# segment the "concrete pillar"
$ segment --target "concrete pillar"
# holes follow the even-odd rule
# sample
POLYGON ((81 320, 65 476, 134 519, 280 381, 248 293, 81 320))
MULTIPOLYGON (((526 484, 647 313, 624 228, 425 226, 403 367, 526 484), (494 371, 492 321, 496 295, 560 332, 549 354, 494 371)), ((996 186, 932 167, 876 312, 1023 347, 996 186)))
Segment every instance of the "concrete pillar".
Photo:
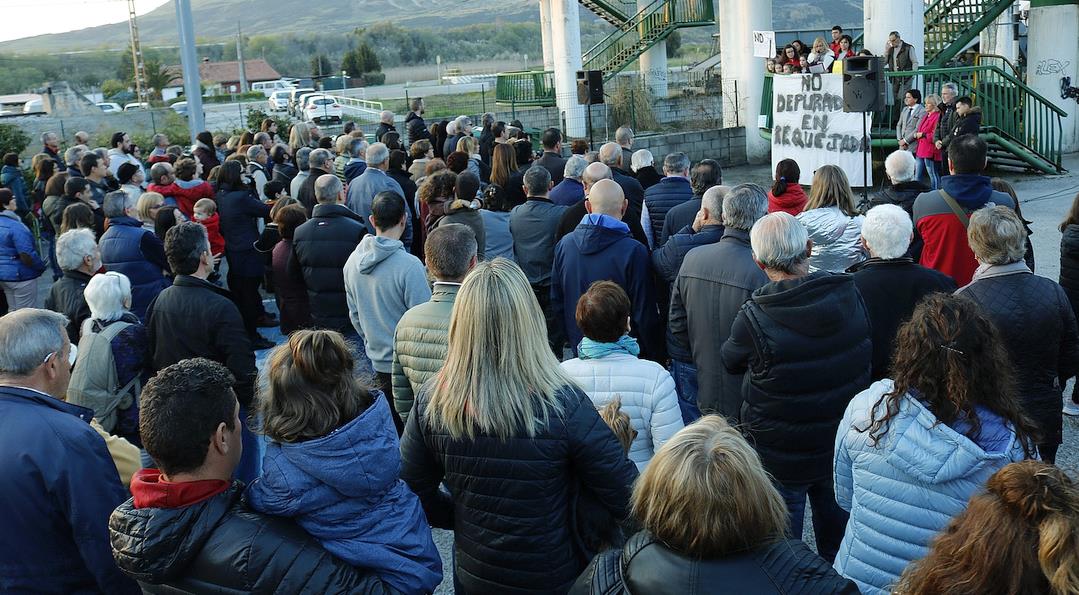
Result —
POLYGON ((981 32, 979 36, 979 45, 981 54, 991 54, 1001 56, 1015 64, 1018 53, 1018 45, 1014 33, 1014 24, 1016 17, 1014 13, 1016 6, 1012 5, 995 20, 993 24, 981 32))
POLYGON ((1070 87, 1079 87, 1079 0, 1032 0, 1028 22, 1029 28, 1027 55, 1027 84, 1036 92, 1067 112, 1067 117, 1062 118, 1063 133, 1062 138, 1062 149, 1065 153, 1079 151, 1079 104, 1076 99, 1063 99, 1061 91, 1062 79, 1070 78, 1070 87))
MULTIPOLYGON (((655 98, 666 98, 668 93, 668 68, 666 52, 666 41, 661 41, 644 52, 639 58, 639 72, 641 79, 655 98)), ((637 0, 637 6, 638 12, 652 5, 652 0, 637 0)), ((643 28, 639 31, 644 34, 643 28)))
POLYGON ((746 130, 746 156, 750 163, 767 163, 770 158, 771 143, 759 135, 758 128, 764 77, 763 59, 753 57, 752 40, 752 31, 773 30, 771 2, 756 0, 719 0, 717 18, 719 22, 723 78, 737 81, 737 103, 739 111, 739 120, 746 130))
POLYGON ((876 55, 883 56, 888 35, 893 31, 898 31, 902 39, 914 47, 918 67, 924 66, 924 20, 925 2, 921 0, 864 0, 864 47, 876 55))
POLYGON ((543 61, 543 67, 545 71, 552 71, 554 68, 554 55, 552 38, 551 5, 552 0, 539 0, 540 12, 543 61))
POLYGON ((554 78, 556 94, 556 103, 566 122, 565 136, 583 138, 587 136, 585 108, 577 103, 576 78, 576 71, 582 70, 582 58, 579 13, 577 0, 549 0, 551 4, 551 20, 554 78))

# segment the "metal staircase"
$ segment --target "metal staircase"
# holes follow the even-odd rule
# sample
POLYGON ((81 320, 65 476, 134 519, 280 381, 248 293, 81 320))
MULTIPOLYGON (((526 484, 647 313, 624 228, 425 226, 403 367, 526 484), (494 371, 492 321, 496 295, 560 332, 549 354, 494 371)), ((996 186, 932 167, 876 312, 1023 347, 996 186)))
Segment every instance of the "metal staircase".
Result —
MULTIPOLYGON (((1027 86, 1008 70, 996 65, 983 65, 948 68, 922 68, 917 72, 922 79, 922 95, 939 92, 945 82, 956 83, 959 95, 971 96, 983 112, 983 124, 980 135, 988 142, 990 163, 995 166, 1025 169, 1051 174, 1062 173, 1062 119, 1067 113, 1027 86)), ((873 147, 888 151, 899 148, 892 125, 896 118, 890 109, 874 115, 874 122, 884 124, 873 129, 873 147)), ((760 130, 763 137, 770 138, 772 121, 772 79, 770 75, 766 78, 760 113, 767 118, 766 126, 760 130)), ((895 73, 899 77, 907 73, 895 73)))
MULTIPOLYGON (((581 4, 618 28, 583 54, 583 66, 584 70, 601 70, 605 81, 609 80, 657 43, 663 41, 680 27, 715 26, 715 18, 713 0, 657 0, 637 11, 636 4, 620 0, 580 0, 581 4), (623 11, 633 8, 628 17, 623 11)), ((498 73, 496 83, 496 99, 498 103, 524 106, 555 106, 553 72, 540 71, 498 73)))
POLYGON ((924 58, 926 67, 942 67, 952 60, 1013 4, 1015 0, 933 0, 925 10, 925 37, 924 58))

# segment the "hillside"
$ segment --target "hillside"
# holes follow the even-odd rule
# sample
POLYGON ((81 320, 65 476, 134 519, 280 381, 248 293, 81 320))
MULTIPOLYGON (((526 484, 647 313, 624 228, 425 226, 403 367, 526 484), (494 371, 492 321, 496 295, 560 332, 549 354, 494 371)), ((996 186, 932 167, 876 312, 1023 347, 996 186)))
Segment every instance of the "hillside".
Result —
MULTIPOLYGON (((392 19, 394 24, 405 27, 444 28, 478 23, 538 21, 538 4, 533 0, 476 0, 454 3, 451 10, 444 4, 422 0, 321 0, 316 3, 298 3, 304 10, 298 13, 296 0, 191 0, 197 35, 200 42, 232 38, 239 21, 247 35, 263 35, 277 32, 328 33, 346 32, 358 27, 392 19)), ((128 28, 125 22, 62 33, 36 36, 0 43, 0 52, 34 53, 127 47, 128 28)), ((818 0, 812 3, 773 0, 776 29, 819 27, 826 28, 835 23, 854 24, 862 21, 862 3, 858 0, 818 0)), ((177 44, 174 5, 168 3, 139 18, 140 36, 145 47, 177 44)), ((582 15, 589 13, 582 7, 582 15)))

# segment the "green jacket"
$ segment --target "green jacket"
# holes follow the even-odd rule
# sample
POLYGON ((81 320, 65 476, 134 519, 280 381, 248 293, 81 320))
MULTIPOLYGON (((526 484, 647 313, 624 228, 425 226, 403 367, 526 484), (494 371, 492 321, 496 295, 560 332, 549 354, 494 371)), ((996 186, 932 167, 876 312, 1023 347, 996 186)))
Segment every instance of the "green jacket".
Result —
POLYGON ((396 325, 392 366, 392 384, 395 407, 402 420, 406 421, 412 409, 416 393, 422 385, 441 369, 446 358, 448 349, 448 332, 453 306, 460 284, 435 282, 431 300, 408 310, 396 325))

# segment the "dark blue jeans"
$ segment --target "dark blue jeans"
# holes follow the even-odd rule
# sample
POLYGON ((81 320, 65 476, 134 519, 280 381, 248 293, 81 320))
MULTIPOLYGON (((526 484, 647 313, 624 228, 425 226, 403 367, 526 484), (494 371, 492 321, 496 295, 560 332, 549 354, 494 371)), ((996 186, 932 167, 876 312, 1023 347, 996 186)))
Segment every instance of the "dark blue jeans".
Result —
POLYGON ((825 480, 808 484, 782 484, 776 481, 776 486, 787 505, 789 517, 790 535, 791 539, 802 539, 807 495, 812 508, 813 524, 818 554, 832 564, 844 534, 849 514, 838 505, 835 498, 832 477, 825 480))
POLYGON ((700 418, 702 414, 699 408, 697 399, 698 391, 697 370, 694 364, 671 359, 671 370, 679 400, 679 405, 683 421, 687 425, 700 418))

